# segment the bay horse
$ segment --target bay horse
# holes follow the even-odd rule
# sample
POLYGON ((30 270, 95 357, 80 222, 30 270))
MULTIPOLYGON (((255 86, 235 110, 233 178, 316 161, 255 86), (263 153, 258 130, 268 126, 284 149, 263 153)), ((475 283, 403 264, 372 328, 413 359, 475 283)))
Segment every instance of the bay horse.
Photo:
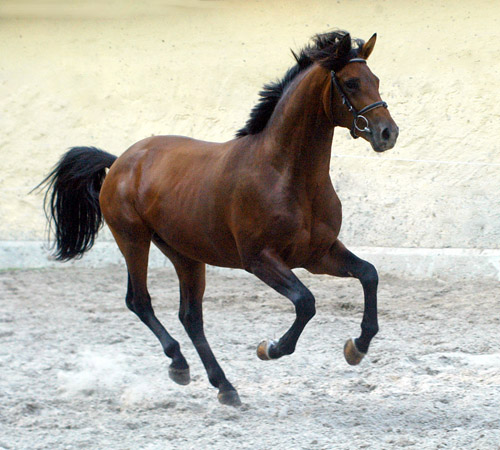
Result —
POLYGON ((91 248, 104 218, 125 258, 128 274, 126 305, 154 332, 171 362, 168 376, 182 386, 190 382, 189 366, 177 342, 155 316, 147 286, 148 255, 152 241, 170 260, 178 275, 180 286, 179 318, 205 366, 210 383, 217 389, 220 403, 236 406, 241 404, 239 396, 219 365, 204 335, 202 309, 206 264, 246 270, 291 301, 295 305, 296 319, 280 340, 264 340, 258 345, 257 354, 261 360, 276 359, 293 353, 300 335, 315 313, 315 297, 291 270, 300 267, 313 273, 360 279, 364 294, 364 311, 359 338, 348 340, 344 347, 345 358, 351 366, 361 361, 377 331, 377 272, 374 266, 351 253, 338 239, 342 216, 340 203, 329 176, 333 134, 336 126, 348 128, 354 138, 363 137, 377 153, 394 147, 399 131, 379 93, 379 80, 370 70, 366 61, 374 49, 376 34, 366 42, 352 38, 344 30, 315 35, 311 43, 298 53, 292 52, 296 62, 280 81, 265 85, 246 125, 227 143, 212 143, 179 136, 154 136, 137 142, 118 158, 94 147, 75 147, 69 150, 41 184, 47 188, 44 204, 49 223, 55 230, 55 258, 62 261, 80 257, 91 248))

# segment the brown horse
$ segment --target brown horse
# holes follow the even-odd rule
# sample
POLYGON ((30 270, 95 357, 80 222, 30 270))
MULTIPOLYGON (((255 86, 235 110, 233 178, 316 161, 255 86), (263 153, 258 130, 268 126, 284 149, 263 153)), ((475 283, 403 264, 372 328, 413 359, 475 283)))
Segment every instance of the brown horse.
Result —
POLYGON ((366 353, 372 338, 377 332, 377 273, 375 267, 350 253, 338 239, 342 216, 340 203, 329 177, 332 140, 335 126, 350 128, 353 137, 362 136, 378 152, 393 148, 399 132, 378 92, 379 81, 365 63, 375 45, 376 35, 367 42, 352 40, 348 32, 338 31, 315 36, 313 43, 295 55, 296 63, 280 82, 266 85, 246 125, 233 140, 225 143, 211 143, 178 136, 158 136, 145 139, 133 145, 119 158, 92 147, 75 147, 68 152, 44 181, 48 188, 46 196, 46 213, 55 226, 56 258, 66 260, 80 256, 92 246, 103 216, 125 258, 128 271, 127 305, 157 336, 171 362, 168 375, 178 384, 187 384, 190 380, 189 367, 178 345, 155 316, 147 286, 148 255, 151 241, 172 261, 180 281, 180 319, 206 368, 210 383, 219 389, 218 398, 222 404, 240 405, 239 396, 219 365, 204 335, 202 313, 206 264, 247 270, 295 304, 296 320, 279 340, 260 342, 256 353, 263 360, 276 359, 294 352, 299 336, 315 312, 315 298, 290 269, 301 267, 311 272, 359 279, 364 290, 365 308, 359 338, 347 340, 344 351, 348 364, 358 364, 366 353))

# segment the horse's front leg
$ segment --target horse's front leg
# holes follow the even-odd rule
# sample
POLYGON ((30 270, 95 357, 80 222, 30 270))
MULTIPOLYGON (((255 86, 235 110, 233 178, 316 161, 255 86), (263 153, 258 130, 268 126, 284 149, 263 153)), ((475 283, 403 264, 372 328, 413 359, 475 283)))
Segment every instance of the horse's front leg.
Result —
POLYGON ((375 267, 371 264, 359 258, 347 249, 338 239, 332 246, 327 254, 320 260, 306 267, 306 269, 315 274, 327 274, 340 277, 353 277, 359 279, 362 285, 364 293, 364 312, 361 327, 362 331, 360 337, 356 339, 349 339, 344 346, 344 354, 347 361, 350 365, 355 365, 359 364, 367 352, 371 341, 378 331, 377 308, 377 297, 378 275, 375 267))
POLYGON ((271 251, 263 251, 256 257, 251 259, 246 266, 247 270, 255 275, 275 290, 289 299, 294 304, 296 311, 296 318, 294 322, 287 332, 277 341, 262 341, 259 345, 257 351, 258 357, 263 360, 276 359, 294 352, 299 337, 308 322, 315 314, 315 300, 312 294, 278 256, 271 251))

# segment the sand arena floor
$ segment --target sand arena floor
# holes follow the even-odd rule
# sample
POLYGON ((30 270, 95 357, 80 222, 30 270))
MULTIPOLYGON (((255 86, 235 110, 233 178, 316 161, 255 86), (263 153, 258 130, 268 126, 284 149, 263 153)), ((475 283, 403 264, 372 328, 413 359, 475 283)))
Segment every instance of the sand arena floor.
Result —
POLYGON ((159 318, 178 341, 191 366, 192 383, 185 387, 174 384, 167 376, 168 362, 151 332, 124 306, 126 271, 121 265, 101 269, 67 268, 0 272, 0 373, 0 449, 55 449, 86 448, 127 449, 378 449, 398 448, 500 449, 500 354, 498 348, 498 283, 481 281, 453 283, 437 280, 411 280, 382 276, 380 284, 380 331, 367 358, 357 368, 346 365, 341 352, 345 338, 358 333, 362 312, 362 290, 356 281, 298 274, 316 296, 318 313, 305 330, 295 353, 278 361, 259 361, 254 353, 260 338, 279 337, 294 319, 291 304, 253 277, 241 272, 209 271, 205 304, 205 322, 208 339, 227 375, 239 391, 244 405, 239 409, 220 405, 191 343, 177 319, 178 287, 173 269, 151 270, 150 288, 159 318))

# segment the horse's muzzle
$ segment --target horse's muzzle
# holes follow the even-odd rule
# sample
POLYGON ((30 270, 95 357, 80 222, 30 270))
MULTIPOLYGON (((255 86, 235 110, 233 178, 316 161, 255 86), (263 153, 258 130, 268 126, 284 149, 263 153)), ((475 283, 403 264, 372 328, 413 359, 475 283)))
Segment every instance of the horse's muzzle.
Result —
POLYGON ((381 126, 375 126, 372 130, 370 138, 370 142, 374 151, 379 152, 383 152, 390 149, 394 147, 398 137, 399 133, 399 129, 395 123, 385 124, 381 126))

